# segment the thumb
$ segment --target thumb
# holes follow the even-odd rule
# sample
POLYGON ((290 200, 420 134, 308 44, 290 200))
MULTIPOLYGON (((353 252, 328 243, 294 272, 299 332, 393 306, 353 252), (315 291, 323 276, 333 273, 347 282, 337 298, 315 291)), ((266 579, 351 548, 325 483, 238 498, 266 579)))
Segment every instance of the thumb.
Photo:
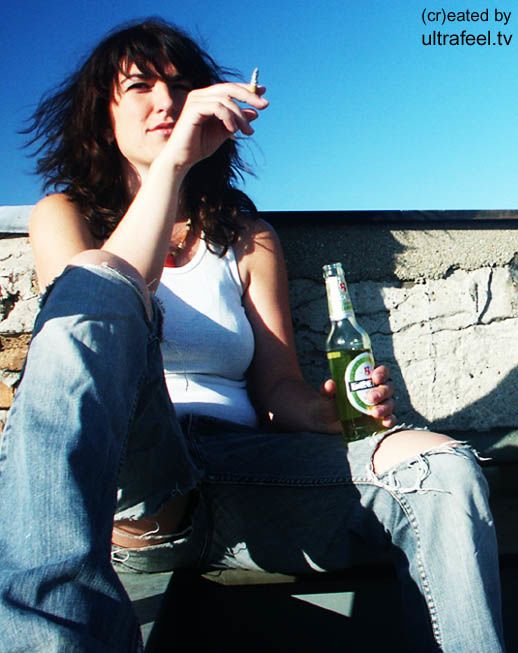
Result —
POLYGON ((333 398, 336 393, 336 385, 335 381, 331 379, 326 379, 322 384, 320 388, 320 394, 325 397, 329 398, 333 398))

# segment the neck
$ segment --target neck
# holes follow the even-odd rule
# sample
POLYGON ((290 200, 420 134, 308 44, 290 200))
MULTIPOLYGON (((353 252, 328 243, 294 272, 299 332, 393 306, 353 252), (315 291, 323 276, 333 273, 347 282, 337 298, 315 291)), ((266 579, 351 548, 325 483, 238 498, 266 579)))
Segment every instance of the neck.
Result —
POLYGON ((137 167, 129 163, 125 158, 122 163, 122 167, 126 190, 130 199, 133 199, 140 189, 147 176, 148 171, 148 167, 137 167))

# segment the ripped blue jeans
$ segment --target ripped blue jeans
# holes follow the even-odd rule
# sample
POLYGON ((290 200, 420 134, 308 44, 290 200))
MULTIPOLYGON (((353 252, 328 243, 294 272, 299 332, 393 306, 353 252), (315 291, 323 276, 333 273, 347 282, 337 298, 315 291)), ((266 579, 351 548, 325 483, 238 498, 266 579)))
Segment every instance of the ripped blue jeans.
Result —
POLYGON ((495 653, 503 651, 498 563, 494 527, 487 500, 488 486, 472 449, 467 445, 441 446, 406 461, 378 476, 373 472, 372 456, 386 433, 345 445, 340 438, 318 433, 269 433, 205 417, 192 417, 182 425, 194 456, 205 470, 190 535, 147 551, 140 549, 118 551, 120 564, 127 569, 142 570, 188 567, 204 569, 237 568, 294 574, 338 570, 379 560, 394 562, 402 592, 410 651, 421 653, 440 651, 447 653, 495 653))
POLYGON ((270 433, 196 416, 178 425, 164 385, 159 347, 160 314, 149 321, 141 298, 132 283, 108 267, 67 269, 49 293, 37 321, 24 375, 0 443, 0 651, 140 651, 141 643, 132 607, 110 563, 110 536, 114 512, 120 517, 150 515, 169 497, 195 488, 198 499, 189 532, 175 541, 152 549, 119 551, 121 563, 128 569, 176 568, 180 567, 260 569, 292 573, 341 569, 380 556, 394 561, 402 588, 412 651, 456 653, 498 653, 503 651, 497 552, 494 529, 487 501, 487 485, 473 452, 465 445, 435 449, 404 462, 377 477, 371 459, 384 434, 346 445, 338 437, 312 433, 270 433))
POLYGON ((143 650, 140 630, 129 599, 111 564, 111 535, 114 511, 128 509, 134 517, 154 512, 167 498, 195 487, 201 477, 182 436, 164 384, 159 341, 161 314, 157 309, 150 321, 142 296, 133 282, 107 266, 68 267, 43 297, 23 375, 0 440, 0 652, 132 653, 143 650), (118 487, 119 470, 125 489, 118 487))

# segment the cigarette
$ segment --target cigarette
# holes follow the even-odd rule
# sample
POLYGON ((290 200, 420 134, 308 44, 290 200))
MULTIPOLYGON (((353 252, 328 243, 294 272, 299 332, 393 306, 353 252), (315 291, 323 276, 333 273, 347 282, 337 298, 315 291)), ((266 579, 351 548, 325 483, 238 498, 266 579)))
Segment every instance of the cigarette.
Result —
POLYGON ((259 72, 259 68, 257 67, 253 69, 249 85, 250 85, 251 89, 251 90, 254 94, 258 94, 258 86, 259 72))

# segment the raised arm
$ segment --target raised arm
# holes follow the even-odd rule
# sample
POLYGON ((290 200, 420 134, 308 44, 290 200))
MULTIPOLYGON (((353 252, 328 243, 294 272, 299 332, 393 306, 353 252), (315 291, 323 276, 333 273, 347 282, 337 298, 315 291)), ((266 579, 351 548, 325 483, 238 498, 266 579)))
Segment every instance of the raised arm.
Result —
POLYGON ((128 180, 134 187, 134 198, 118 226, 104 243, 96 242, 92 237, 83 218, 76 207, 62 195, 47 197, 35 206, 31 219, 30 230, 31 240, 35 254, 40 285, 45 286, 63 270, 72 256, 84 250, 97 247, 112 253, 127 261, 140 273, 152 290, 158 284, 176 216, 181 186, 185 176, 193 165, 214 153, 224 141, 240 131, 248 136, 254 132, 250 122, 258 116, 257 111, 266 107, 268 102, 252 92, 246 84, 225 83, 191 91, 183 99, 184 105, 175 121, 170 91, 165 82, 155 80, 149 83, 149 88, 122 86, 119 97, 114 100, 123 103, 134 93, 155 93, 156 116, 147 123, 151 126, 159 120, 169 119, 173 126, 171 135, 158 155, 148 165, 134 166, 129 160, 128 180), (241 108, 237 102, 247 102, 252 108, 241 108))

